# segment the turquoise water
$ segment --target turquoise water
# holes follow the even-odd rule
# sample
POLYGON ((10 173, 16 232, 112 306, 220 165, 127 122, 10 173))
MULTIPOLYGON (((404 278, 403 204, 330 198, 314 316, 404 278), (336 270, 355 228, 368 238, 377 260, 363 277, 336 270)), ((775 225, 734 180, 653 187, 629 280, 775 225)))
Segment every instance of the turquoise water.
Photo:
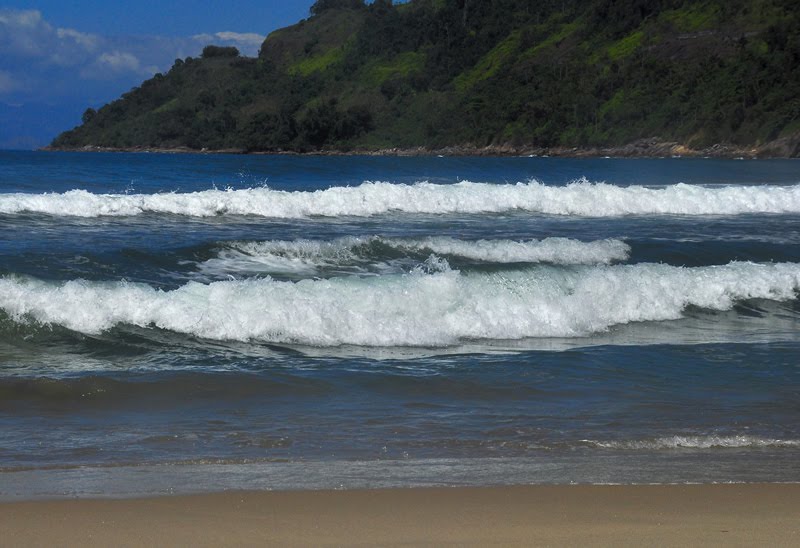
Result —
POLYGON ((630 483, 800 480, 800 302, 800 174, 797 162, 684 159, 422 158, 169 155, 0 152, 0 497, 107 496, 245 488, 295 488, 528 483, 630 483))

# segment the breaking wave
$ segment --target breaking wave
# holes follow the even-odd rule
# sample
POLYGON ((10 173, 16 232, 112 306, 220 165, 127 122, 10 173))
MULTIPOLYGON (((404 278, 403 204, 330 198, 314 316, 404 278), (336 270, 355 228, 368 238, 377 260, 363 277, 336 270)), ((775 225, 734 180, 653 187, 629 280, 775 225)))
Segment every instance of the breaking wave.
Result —
POLYGON ((800 287, 800 264, 731 263, 723 266, 688 268, 656 264, 556 267, 545 266, 495 273, 464 273, 449 269, 442 260, 410 273, 362 278, 353 276, 292 282, 264 278, 203 284, 192 281, 173 291, 162 291, 141 283, 73 281, 58 283, 12 277, 0 278, 0 307, 13 321, 58 325, 81 333, 96 334, 120 324, 163 329, 208 339, 248 341, 319 346, 448 346, 472 340, 508 340, 544 337, 581 337, 608 330, 612 326, 635 322, 679 319, 687 306, 713 310, 729 310, 742 299, 792 300, 800 287))
POLYGON ((570 265, 607 264, 628 259, 630 247, 622 241, 610 239, 590 242, 586 242, 565 238, 548 238, 541 240, 516 241, 512 240, 488 240, 466 241, 448 237, 406 238, 346 237, 329 241, 311 240, 240 242, 225 243, 216 250, 216 256, 199 264, 198 269, 201 273, 210 276, 259 273, 309 275, 319 275, 326 271, 350 273, 376 272, 380 273, 401 272, 409 266, 404 259, 424 259, 430 254, 485 263, 545 263, 570 265))
POLYGON ((765 438, 747 435, 732 435, 728 436, 716 435, 707 435, 705 436, 677 436, 663 437, 646 440, 618 441, 603 441, 583 440, 588 444, 595 447, 609 449, 634 450, 696 449, 733 448, 800 448, 800 440, 788 440, 765 438))
POLYGON ((550 186, 537 182, 502 184, 463 182, 445 185, 422 182, 411 185, 369 181, 355 187, 333 187, 325 190, 292 192, 263 188, 212 190, 188 193, 136 194, 96 194, 83 190, 74 190, 63 193, 30 194, 20 193, 0 195, 0 214, 37 213, 59 216, 95 217, 102 216, 131 216, 146 213, 156 213, 203 217, 228 214, 262 216, 276 218, 302 218, 316 216, 370 216, 390 212, 445 214, 495 213, 518 210, 544 214, 604 217, 630 215, 663 214, 690 215, 730 215, 748 213, 800 213, 800 186, 729 186, 713 187, 679 184, 662 187, 618 186, 581 179, 565 186, 550 186))

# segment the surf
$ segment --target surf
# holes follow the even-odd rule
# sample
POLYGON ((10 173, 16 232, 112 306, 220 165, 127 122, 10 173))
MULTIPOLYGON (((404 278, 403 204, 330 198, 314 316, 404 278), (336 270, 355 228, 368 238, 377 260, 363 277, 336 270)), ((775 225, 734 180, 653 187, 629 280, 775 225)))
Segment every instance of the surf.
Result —
POLYGON ((138 283, 73 280, 59 283, 12 276, 0 277, 0 307, 14 322, 56 325, 81 333, 97 334, 121 324, 161 329, 207 339, 330 347, 344 345, 375 347, 441 347, 479 340, 513 340, 548 337, 585 337, 629 323, 680 319, 688 307, 712 310, 729 310, 746 299, 794 300, 800 287, 800 263, 731 263, 719 266, 687 268, 658 264, 579 266, 543 266, 493 273, 465 273, 450 269, 441 258, 409 273, 362 278, 355 276, 280 282, 267 277, 204 283, 190 282, 169 292, 138 283))
POLYGON ((767 213, 780 214, 800 212, 800 185, 708 186, 678 184, 659 187, 614 185, 582 178, 564 186, 551 186, 534 181, 511 184, 495 184, 464 181, 453 184, 365 182, 357 186, 337 186, 315 191, 282 191, 266 187, 220 190, 214 189, 189 193, 168 192, 153 194, 97 194, 84 190, 38 194, 16 193, 0 195, 0 214, 12 215, 26 213, 74 217, 132 216, 146 214, 166 214, 196 217, 243 215, 277 218, 340 217, 345 216, 366 217, 390 213, 419 214, 483 214, 519 211, 537 214, 594 217, 613 217, 631 215, 728 215, 767 213))
POLYGON ((470 241, 447 237, 399 238, 350 236, 331 240, 280 240, 223 242, 217 245, 213 257, 199 263, 197 271, 208 278, 264 273, 277 275, 318 276, 329 274, 377 274, 400 273, 412 269, 415 264, 426 259, 432 254, 451 260, 465 261, 483 264, 547 263, 552 264, 607 264, 627 260, 631 248, 621 240, 609 239, 586 242, 565 238, 554 237, 537 240, 482 239, 470 241))

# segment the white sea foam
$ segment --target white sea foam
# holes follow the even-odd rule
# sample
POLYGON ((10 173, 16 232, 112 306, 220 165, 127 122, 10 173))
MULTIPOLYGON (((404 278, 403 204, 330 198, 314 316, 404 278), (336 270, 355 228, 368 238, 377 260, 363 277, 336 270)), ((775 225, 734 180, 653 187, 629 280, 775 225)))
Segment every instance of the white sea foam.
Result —
POLYGON ((309 240, 282 241, 284 240, 231 242, 222 245, 216 252, 216 256, 199 264, 197 269, 204 275, 216 277, 234 274, 265 273, 314 276, 325 270, 350 273, 376 272, 381 273, 400 272, 408 267, 408 262, 381 256, 380 246, 396 254, 435 254, 482 262, 509 263, 592 264, 607 264, 628 259, 630 247, 622 241, 610 239, 588 242, 564 238, 548 238, 541 240, 516 241, 512 240, 488 240, 466 241, 448 237, 406 238, 346 237, 329 241, 309 240))
POLYGON ((265 278, 202 284, 193 281, 173 291, 160 291, 146 285, 122 282, 92 282, 77 280, 57 284, 13 277, 0 278, 0 307, 17 322, 32 321, 63 326, 82 333, 95 334, 119 324, 161 328, 204 338, 327 346, 344 345, 381 346, 446 346, 470 340, 501 340, 543 337, 579 337, 605 331, 612 326, 634 322, 678 319, 688 305, 715 310, 729 310, 738 299, 758 298, 780 301, 794 299, 800 284, 800 264, 731 263, 723 266, 688 268, 656 264, 568 267, 538 267, 509 272, 464 274, 444 267, 421 269, 408 274, 283 282, 265 278))
POLYGON ((416 250, 429 250, 437 254, 461 257, 477 261, 497 263, 529 263, 574 264, 609 264, 613 262, 627 260, 631 248, 622 241, 610 239, 586 242, 565 238, 553 237, 540 240, 519 241, 507 240, 487 240, 465 241, 444 237, 429 237, 424 239, 410 240, 388 240, 387 244, 394 247, 416 250))
POLYGON ((306 240, 283 241, 279 240, 257 242, 247 241, 226 243, 217 249, 214 257, 199 264, 198 271, 204 275, 215 277, 236 274, 266 273, 275 274, 290 274, 310 276, 318 274, 321 269, 337 269, 345 272, 349 271, 353 273, 364 272, 365 258, 359 256, 354 248, 363 245, 369 245, 370 238, 349 237, 330 241, 306 240))
POLYGON ((640 440, 610 441, 602 441, 584 440, 584 442, 597 447, 611 449, 634 450, 694 449, 731 448, 773 448, 777 447, 800 448, 800 440, 790 439, 786 440, 745 435, 710 435, 702 436, 690 435, 688 436, 674 436, 640 440))
POLYGON ((253 215, 277 218, 301 218, 315 216, 370 216, 393 211, 411 213, 487 213, 517 210, 546 214, 607 217, 612 216, 657 214, 700 215, 716 214, 727 215, 747 213, 800 213, 800 186, 732 186, 710 187, 682 184, 659 187, 632 186, 624 187, 582 179, 565 186, 550 186, 535 182, 511 184, 493 184, 466 182, 445 185, 422 182, 411 185, 369 181, 354 187, 336 187, 312 192, 300 191, 293 192, 259 188, 232 190, 211 190, 188 193, 134 194, 94 194, 84 190, 73 190, 65 193, 28 194, 20 193, 0 195, 0 213, 11 214, 27 212, 63 216, 95 217, 100 216, 129 216, 150 212, 202 217, 226 214, 253 215))

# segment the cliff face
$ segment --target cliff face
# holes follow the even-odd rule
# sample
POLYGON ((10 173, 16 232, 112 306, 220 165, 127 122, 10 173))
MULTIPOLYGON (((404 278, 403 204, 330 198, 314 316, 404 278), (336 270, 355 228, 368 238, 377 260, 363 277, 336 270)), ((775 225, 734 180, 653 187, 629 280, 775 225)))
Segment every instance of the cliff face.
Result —
POLYGON ((59 136, 52 143, 54 148, 105 147, 178 147, 256 151, 412 147, 610 147, 654 137, 698 149, 722 142, 791 157, 800 154, 800 19, 794 0, 561 0, 557 1, 499 0, 488 2, 437 0, 416 0, 394 6, 388 0, 329 2, 317 2, 313 17, 267 36, 257 59, 223 56, 178 60, 166 75, 159 74, 95 113, 88 112, 82 125, 59 136))

